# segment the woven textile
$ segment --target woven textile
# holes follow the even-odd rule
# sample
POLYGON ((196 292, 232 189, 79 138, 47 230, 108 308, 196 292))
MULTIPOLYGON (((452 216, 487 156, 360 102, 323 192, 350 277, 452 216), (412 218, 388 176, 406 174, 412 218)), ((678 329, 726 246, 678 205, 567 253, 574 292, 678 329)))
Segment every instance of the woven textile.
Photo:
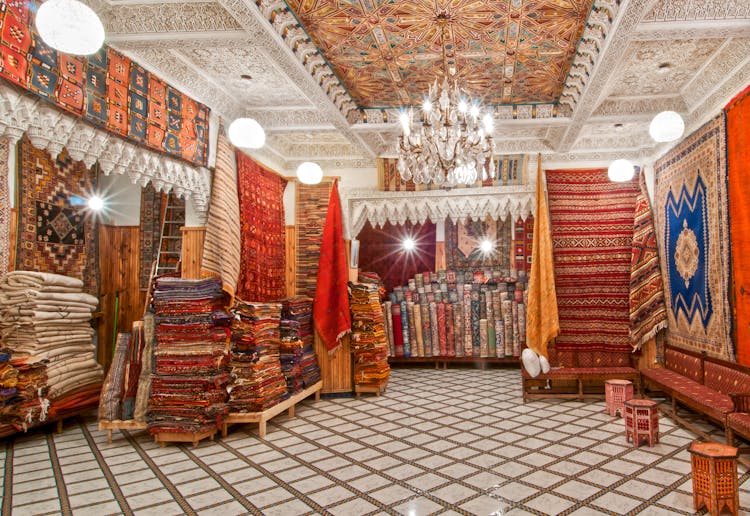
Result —
POLYGON ((750 130, 750 86, 726 107, 727 129, 727 147, 729 194, 729 214, 732 248, 732 272, 735 308, 735 320, 737 351, 737 361, 745 365, 750 365, 750 296, 746 295, 750 292, 750 206, 747 201, 750 197, 750 159, 750 130))
POLYGON ((0 274, 7 272, 9 264, 10 242, 9 228, 10 220, 10 203, 8 177, 10 142, 4 138, 0 138, 0 274))
POLYGON ((87 57, 75 56, 56 51, 44 43, 37 33, 32 23, 34 2, 1 0, 0 5, 0 76, 66 111, 128 139, 193 163, 205 166, 208 152, 208 108, 173 88, 123 55, 107 46, 87 57))
POLYGON ((161 218, 163 194, 155 190, 150 182, 147 186, 141 189, 140 218, 139 238, 140 244, 140 258, 139 285, 142 290, 147 290, 153 265, 158 258, 159 244, 161 228, 161 218))
POLYGON ((357 237, 360 243, 359 264, 359 270, 376 272, 382 280, 387 291, 391 291, 395 286, 406 284, 408 279, 419 273, 433 270, 435 266, 436 228, 435 224, 428 222, 421 224, 412 224, 408 222, 403 225, 395 225, 387 223, 381 228, 375 228, 368 221, 357 237), (408 237, 412 238, 417 246, 413 252, 404 251, 403 240, 408 237))
POLYGON ((225 136, 220 131, 217 148, 216 166, 213 175, 210 204, 207 218, 201 267, 203 273, 216 275, 222 278, 222 287, 230 296, 234 296, 240 274, 241 253, 240 212, 237 166, 233 149, 225 136))
POLYGON ((333 181, 325 179, 316 185, 307 185, 297 182, 296 188, 296 294, 305 296, 314 297, 323 229, 328 209, 328 202, 333 181))
POLYGON ((19 143, 18 203, 19 209, 19 227, 15 269, 55 273, 74 277, 84 280, 84 292, 99 294, 99 276, 96 222, 88 217, 85 208, 71 205, 72 196, 84 197, 93 190, 92 175, 82 162, 74 162, 64 150, 55 160, 48 152, 37 149, 24 137, 19 143))
POLYGON ((662 251, 661 262, 665 283, 665 293, 669 319, 668 343, 681 348, 706 352, 711 355, 730 360, 735 359, 731 336, 731 313, 728 302, 729 274, 729 233, 726 170, 725 117, 722 113, 689 136, 655 164, 656 183, 654 201, 658 234, 662 251))
POLYGON ((239 279, 237 286, 237 296, 244 300, 261 301, 269 301, 286 297, 285 268, 286 256, 283 196, 287 181, 277 174, 263 167, 238 150, 236 154, 241 233, 239 279))
POLYGON ((455 223, 449 220, 445 221, 445 240, 446 268, 458 270, 469 270, 491 268, 509 272, 510 266, 510 249, 512 244, 511 221, 493 220, 489 219, 484 221, 476 221, 468 220, 455 223), (479 248, 481 243, 486 238, 494 243, 494 249, 488 254, 483 253, 479 248))
POLYGON ((638 188, 636 180, 618 183, 609 180, 606 169, 590 170, 547 170, 547 185, 554 257, 555 288, 557 296, 560 330, 555 346, 560 350, 620 352, 631 349, 629 333, 629 297, 634 204, 638 188))
POLYGON ((667 316, 663 284, 659 260, 656 235, 650 203, 645 181, 645 176, 642 172, 639 176, 639 189, 635 203, 630 282, 630 331, 631 345, 637 349, 660 330, 667 327, 667 316))

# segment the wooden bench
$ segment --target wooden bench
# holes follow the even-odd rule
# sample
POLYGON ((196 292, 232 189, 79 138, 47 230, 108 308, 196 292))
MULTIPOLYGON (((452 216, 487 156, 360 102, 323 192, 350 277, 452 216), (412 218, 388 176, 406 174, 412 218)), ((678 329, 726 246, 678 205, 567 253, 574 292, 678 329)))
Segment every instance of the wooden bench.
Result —
POLYGON ((532 378, 521 365, 523 399, 524 403, 529 399, 551 398, 574 399, 594 398, 605 399, 604 381, 614 379, 631 380, 640 394, 640 375, 636 364, 637 356, 631 353, 617 353, 598 351, 589 351, 579 352, 558 350, 551 346, 548 350, 551 370, 532 378))

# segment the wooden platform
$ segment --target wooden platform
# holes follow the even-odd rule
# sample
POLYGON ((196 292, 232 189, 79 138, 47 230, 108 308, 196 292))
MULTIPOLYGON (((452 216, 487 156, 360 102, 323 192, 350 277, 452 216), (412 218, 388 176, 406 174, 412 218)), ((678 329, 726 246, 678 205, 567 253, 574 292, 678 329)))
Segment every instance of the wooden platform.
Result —
POLYGON ((133 420, 113 420, 109 421, 101 420, 98 423, 98 429, 101 431, 108 431, 108 443, 112 444, 112 430, 143 430, 147 428, 147 423, 133 420))
POLYGON ((160 447, 165 447, 166 443, 171 442, 188 442, 193 444, 193 447, 197 447, 199 442, 207 437, 212 441, 218 429, 214 428, 201 432, 182 432, 178 433, 168 432, 163 432, 154 434, 154 441, 160 444, 160 447))
POLYGON ((385 392, 388 383, 387 379, 377 384, 355 384, 355 392, 356 398, 359 398, 362 393, 373 393, 378 396, 384 392, 385 392))
POLYGON ((222 427, 222 437, 226 437, 227 433, 227 429, 230 424, 255 423, 259 423, 259 437, 265 438, 267 431, 267 421, 284 411, 288 410, 289 417, 294 417, 295 413, 295 405, 309 396, 315 393, 315 401, 319 400, 323 382, 321 381, 291 396, 287 399, 276 405, 262 412, 241 412, 229 413, 224 419, 222 427))

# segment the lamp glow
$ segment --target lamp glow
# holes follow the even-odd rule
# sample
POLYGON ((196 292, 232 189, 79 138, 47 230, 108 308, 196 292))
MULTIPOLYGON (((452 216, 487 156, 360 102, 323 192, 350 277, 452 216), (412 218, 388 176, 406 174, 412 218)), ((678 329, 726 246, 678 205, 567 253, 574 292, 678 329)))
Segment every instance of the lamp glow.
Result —
POLYGON ((89 208, 94 211, 101 211, 104 206, 104 201, 100 196, 94 195, 89 198, 87 204, 89 208))
POLYGON ((677 113, 673 111, 663 111, 655 116, 652 120, 649 127, 649 133, 654 140, 658 142, 668 142, 676 140, 682 136, 685 126, 682 117, 677 113))
POLYGON ((634 167, 632 163, 625 159, 618 159, 611 163, 608 169, 608 176, 611 181, 618 182, 624 182, 633 178, 634 174, 634 167))
POLYGON ((490 253, 493 249, 493 245, 491 241, 486 239, 481 242, 480 246, 480 250, 485 254, 490 253))
POLYGON ((317 163, 311 162, 303 162, 298 167, 296 172, 298 178, 302 183, 311 185, 320 183, 323 176, 323 172, 321 168, 317 163))
POLYGON ((76 0, 47 0, 38 9, 35 20, 36 28, 45 43, 55 49, 68 54, 81 55, 89 55, 98 51, 103 45, 105 34, 103 25, 97 14, 88 6, 76 0))
POLYGON ((237 147, 255 149, 261 148, 265 142, 265 133, 263 129, 257 121, 251 118, 237 118, 230 125, 227 132, 229 138, 232 144, 237 147))
POLYGON ((416 247, 416 242, 411 238, 405 238, 402 243, 403 248, 407 251, 411 251, 415 249, 416 247))

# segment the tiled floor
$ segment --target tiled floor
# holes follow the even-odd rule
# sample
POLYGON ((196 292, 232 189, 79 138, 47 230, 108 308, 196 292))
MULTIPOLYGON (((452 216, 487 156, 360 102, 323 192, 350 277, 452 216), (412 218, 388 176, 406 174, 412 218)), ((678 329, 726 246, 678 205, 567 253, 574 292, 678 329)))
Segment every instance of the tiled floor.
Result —
MULTIPOLYGON (((696 437, 662 416, 660 443, 653 447, 634 448, 625 443, 623 420, 606 415, 603 402, 538 401, 522 405, 518 369, 463 370, 395 369, 384 396, 308 401, 297 407, 297 418, 276 417, 270 424, 266 441, 258 439, 254 425, 232 427, 228 438, 215 442, 203 441, 198 447, 171 445, 161 449, 144 433, 116 433, 111 445, 92 419, 68 422, 62 434, 35 433, 7 440, 0 456, 3 465, 2 514, 148 515, 191 514, 209 515, 256 514, 278 515, 313 514, 353 515, 378 514, 455 514, 502 515, 693 514, 688 446, 696 437)), ((744 466, 740 466, 740 500, 742 514, 750 514, 750 483, 744 466)))

